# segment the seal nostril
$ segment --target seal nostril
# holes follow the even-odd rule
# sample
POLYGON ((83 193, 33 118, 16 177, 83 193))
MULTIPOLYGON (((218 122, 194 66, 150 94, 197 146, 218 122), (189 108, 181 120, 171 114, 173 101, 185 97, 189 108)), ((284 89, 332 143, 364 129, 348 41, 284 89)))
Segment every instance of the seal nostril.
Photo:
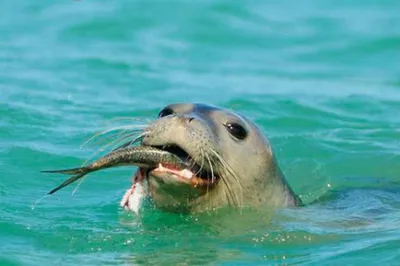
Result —
POLYGON ((194 117, 189 117, 188 120, 189 124, 193 119, 194 121, 194 117))

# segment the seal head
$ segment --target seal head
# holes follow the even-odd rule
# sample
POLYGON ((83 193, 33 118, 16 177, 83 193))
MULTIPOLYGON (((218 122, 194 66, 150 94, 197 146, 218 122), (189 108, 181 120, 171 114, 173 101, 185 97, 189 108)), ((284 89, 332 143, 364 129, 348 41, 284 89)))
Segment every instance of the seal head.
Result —
POLYGON ((141 145, 157 147, 169 151, 190 162, 192 166, 188 169, 175 169, 171 166, 161 165, 155 169, 139 168, 134 179, 146 184, 148 192, 156 205, 161 208, 171 211, 186 212, 198 212, 226 206, 242 207, 246 206, 261 207, 296 206, 302 203, 287 183, 274 155, 271 145, 254 123, 248 119, 232 111, 214 106, 202 104, 189 104, 182 103, 168 105, 161 110, 157 119, 147 126, 141 145))

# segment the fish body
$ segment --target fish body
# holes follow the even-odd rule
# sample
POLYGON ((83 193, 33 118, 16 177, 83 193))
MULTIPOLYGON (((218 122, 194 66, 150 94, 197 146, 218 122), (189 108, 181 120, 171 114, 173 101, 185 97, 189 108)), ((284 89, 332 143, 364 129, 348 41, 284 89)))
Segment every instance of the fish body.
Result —
POLYGON ((45 173, 53 173, 74 175, 52 190, 47 194, 52 194, 88 174, 92 172, 107 168, 130 165, 149 167, 155 167, 160 164, 165 164, 172 165, 178 168, 184 168, 188 167, 188 162, 186 162, 174 154, 167 151, 161 150, 154 147, 146 146, 138 146, 134 147, 129 147, 116 150, 100 158, 89 165, 77 168, 59 170, 41 171, 45 173))

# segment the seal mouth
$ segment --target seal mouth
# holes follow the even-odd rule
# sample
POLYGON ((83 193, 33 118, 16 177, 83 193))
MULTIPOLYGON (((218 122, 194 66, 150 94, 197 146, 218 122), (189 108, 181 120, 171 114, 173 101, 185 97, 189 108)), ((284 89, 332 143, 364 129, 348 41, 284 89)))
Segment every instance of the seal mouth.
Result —
POLYGON ((202 164, 197 163, 197 162, 191 155, 178 145, 172 144, 173 145, 156 146, 152 146, 154 147, 171 153, 177 156, 189 165, 189 167, 183 169, 171 164, 160 164, 155 168, 141 168, 147 177, 152 176, 162 180, 169 178, 176 182, 186 183, 196 188, 205 188, 209 189, 215 185, 219 179, 215 172, 208 168, 206 163, 206 158, 202 158, 203 162, 202 164))
POLYGON ((142 192, 138 193, 137 188, 144 180, 148 181, 153 180, 160 184, 163 184, 170 188, 172 184, 173 187, 184 187, 188 188, 193 192, 198 195, 206 193, 214 187, 220 179, 218 175, 215 171, 211 171, 211 162, 209 162, 209 169, 206 164, 206 158, 200 158, 205 163, 198 164, 195 159, 191 156, 183 149, 177 145, 167 145, 163 146, 151 146, 155 148, 167 151, 179 157, 182 161, 187 162, 188 168, 179 168, 178 166, 171 164, 160 164, 156 167, 139 167, 133 178, 132 187, 127 190, 120 203, 121 207, 137 211, 138 202, 142 192))

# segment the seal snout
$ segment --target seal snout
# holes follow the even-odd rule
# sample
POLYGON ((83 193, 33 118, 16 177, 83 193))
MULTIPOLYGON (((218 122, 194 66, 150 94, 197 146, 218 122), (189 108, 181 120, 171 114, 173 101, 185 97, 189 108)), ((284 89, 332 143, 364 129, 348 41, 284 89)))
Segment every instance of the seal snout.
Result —
POLYGON ((141 145, 154 147, 158 149, 164 150, 177 156, 183 161, 187 162, 188 167, 184 169, 177 169, 168 165, 163 164, 153 169, 147 169, 147 178, 151 194, 156 198, 163 196, 163 199, 172 197, 178 201, 186 202, 188 200, 183 195, 191 195, 195 197, 212 189, 218 184, 219 178, 218 170, 214 165, 212 153, 211 151, 214 146, 213 132, 209 129, 209 125, 199 116, 193 113, 173 113, 172 110, 167 109, 162 112, 161 117, 148 126, 147 133, 143 139, 141 145))

